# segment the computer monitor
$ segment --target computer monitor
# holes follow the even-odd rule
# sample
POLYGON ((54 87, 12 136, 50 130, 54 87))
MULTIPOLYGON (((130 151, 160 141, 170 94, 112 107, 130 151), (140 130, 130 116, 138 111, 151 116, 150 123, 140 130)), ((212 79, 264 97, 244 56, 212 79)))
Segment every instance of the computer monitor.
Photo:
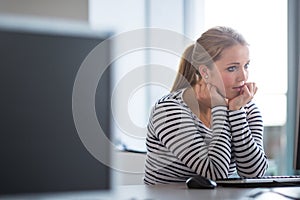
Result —
POLYGON ((298 81, 297 88, 297 92, 296 96, 297 98, 296 103, 297 101, 296 108, 296 115, 295 124, 296 122, 295 135, 294 152, 294 169, 296 170, 300 170, 300 97, 300 83, 299 79, 300 75, 300 71, 298 68, 298 78, 297 83, 298 81))
MULTIPOLYGON (((74 82, 78 71, 84 60, 92 50, 109 36, 108 34, 99 34, 92 31, 72 30, 68 25, 51 27, 46 23, 38 27, 30 22, 26 25, 21 23, 19 27, 12 23, 12 27, 0 23, 0 64, 1 68, 0 79, 0 130, 0 195, 30 193, 47 193, 73 191, 104 191, 108 191, 110 187, 110 170, 108 165, 95 158, 87 149, 80 138, 75 125, 72 110, 72 98, 74 82), (58 31, 62 29, 68 31, 58 31)), ((109 121, 110 115, 110 75, 108 67, 99 82, 95 96, 96 102, 95 108, 100 125, 108 138, 110 134, 110 125, 109 121)), ((105 51, 98 55, 99 60, 108 60, 110 55, 110 48, 108 45, 105 51)), ((104 141, 97 141, 103 152, 108 155, 110 154, 108 146, 104 141)))

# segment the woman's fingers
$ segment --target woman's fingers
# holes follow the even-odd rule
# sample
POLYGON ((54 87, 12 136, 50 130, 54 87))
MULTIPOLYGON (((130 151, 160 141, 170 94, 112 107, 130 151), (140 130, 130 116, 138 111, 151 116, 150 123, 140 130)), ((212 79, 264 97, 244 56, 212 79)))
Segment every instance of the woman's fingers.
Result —
POLYGON ((211 107, 219 106, 222 105, 222 106, 225 105, 226 107, 227 103, 224 97, 222 97, 222 95, 218 92, 218 88, 216 86, 209 84, 208 83, 209 92, 210 90, 211 102, 211 107))
POLYGON ((249 92, 249 95, 252 99, 256 93, 258 89, 256 85, 256 83, 252 82, 248 82, 250 83, 246 83, 245 85, 248 90, 245 90, 249 92))
POLYGON ((244 106, 250 101, 252 100, 258 89, 255 83, 251 82, 247 83, 246 82, 242 89, 241 94, 236 97, 232 99, 229 100, 229 109, 232 110, 237 110, 244 106))

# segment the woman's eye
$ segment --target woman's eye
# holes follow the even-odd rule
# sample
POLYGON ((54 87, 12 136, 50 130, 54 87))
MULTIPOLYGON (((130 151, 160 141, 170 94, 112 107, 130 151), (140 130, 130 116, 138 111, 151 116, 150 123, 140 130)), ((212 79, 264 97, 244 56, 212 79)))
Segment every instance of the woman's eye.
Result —
POLYGON ((248 63, 243 67, 246 69, 250 68, 249 67, 249 63, 248 63))
POLYGON ((235 70, 238 68, 236 66, 231 66, 226 69, 230 72, 236 71, 235 70))

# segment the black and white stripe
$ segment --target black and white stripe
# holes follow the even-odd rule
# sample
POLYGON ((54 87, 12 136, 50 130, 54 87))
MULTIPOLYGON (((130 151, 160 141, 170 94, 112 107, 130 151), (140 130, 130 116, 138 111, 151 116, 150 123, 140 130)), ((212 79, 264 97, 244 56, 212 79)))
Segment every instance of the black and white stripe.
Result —
POLYGON ((264 174, 268 166, 266 157, 263 148, 263 123, 261 115, 256 105, 252 102, 248 103, 244 108, 236 111, 230 111, 224 106, 217 106, 212 109, 212 128, 208 129, 192 112, 184 102, 182 96, 184 89, 170 94, 160 99, 155 105, 152 110, 148 125, 148 132, 146 141, 147 153, 144 182, 150 184, 182 182, 191 176, 198 174, 212 179, 225 178, 236 171, 241 177, 258 177, 264 174))

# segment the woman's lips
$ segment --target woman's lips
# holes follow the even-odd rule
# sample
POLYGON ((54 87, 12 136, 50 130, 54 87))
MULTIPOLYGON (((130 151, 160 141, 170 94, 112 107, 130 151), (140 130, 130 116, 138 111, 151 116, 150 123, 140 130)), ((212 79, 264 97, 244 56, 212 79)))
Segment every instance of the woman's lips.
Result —
POLYGON ((244 86, 244 85, 240 86, 233 87, 234 90, 241 91, 244 86))

